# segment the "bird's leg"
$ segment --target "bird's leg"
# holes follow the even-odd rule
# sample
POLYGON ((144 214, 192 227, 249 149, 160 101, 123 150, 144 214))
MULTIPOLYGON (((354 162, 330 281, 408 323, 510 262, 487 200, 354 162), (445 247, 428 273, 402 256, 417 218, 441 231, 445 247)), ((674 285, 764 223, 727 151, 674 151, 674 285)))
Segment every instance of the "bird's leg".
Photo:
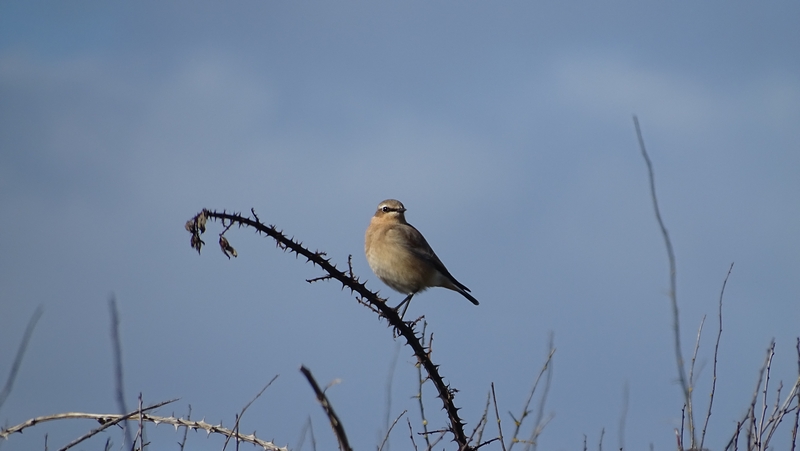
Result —
POLYGON ((395 306, 394 310, 397 311, 404 305, 405 305, 405 309, 404 307, 402 314, 400 316, 401 320, 402 320, 407 310, 410 303, 411 298, 417 293, 415 292, 411 292, 396 308, 395 306))

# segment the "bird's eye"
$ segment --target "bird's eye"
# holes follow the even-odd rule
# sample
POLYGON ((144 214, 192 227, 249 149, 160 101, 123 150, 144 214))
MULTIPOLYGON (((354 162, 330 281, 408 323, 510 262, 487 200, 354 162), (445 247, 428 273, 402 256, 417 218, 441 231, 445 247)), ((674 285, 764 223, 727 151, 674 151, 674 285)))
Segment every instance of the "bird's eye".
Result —
POLYGON ((384 213, 388 213, 391 209, 387 206, 383 206, 381 209, 384 213))

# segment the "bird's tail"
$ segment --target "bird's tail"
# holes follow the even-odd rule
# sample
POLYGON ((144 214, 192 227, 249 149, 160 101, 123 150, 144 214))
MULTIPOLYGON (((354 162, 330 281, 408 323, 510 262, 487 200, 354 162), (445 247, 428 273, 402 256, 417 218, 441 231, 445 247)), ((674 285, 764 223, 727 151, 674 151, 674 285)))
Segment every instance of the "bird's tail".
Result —
POLYGON ((436 285, 444 287, 457 292, 462 295, 475 305, 479 305, 479 301, 472 296, 469 292, 469 288, 459 282, 448 272, 443 274, 439 272, 440 278, 440 282, 436 285))
POLYGON ((458 292, 475 305, 479 305, 479 301, 466 291, 462 289, 458 290, 458 292))

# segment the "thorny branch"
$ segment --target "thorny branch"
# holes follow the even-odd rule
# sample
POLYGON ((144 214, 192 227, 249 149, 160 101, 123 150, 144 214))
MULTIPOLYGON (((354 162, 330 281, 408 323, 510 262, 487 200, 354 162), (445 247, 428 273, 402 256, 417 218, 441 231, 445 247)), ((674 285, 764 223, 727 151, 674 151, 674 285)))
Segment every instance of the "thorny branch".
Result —
MULTIPOLYGON (((121 422, 131 419, 138 420, 138 418, 132 418, 143 413, 160 407, 173 402, 178 399, 172 399, 130 412, 124 415, 114 414, 66 413, 37 417, 11 427, 0 430, 0 438, 7 439, 10 434, 17 433, 21 433, 25 429, 40 423, 57 420, 73 418, 90 419, 96 420, 102 425, 75 440, 61 449, 62 451, 70 448, 104 430, 121 422)), ((160 418, 147 415, 142 415, 143 420, 148 421, 153 421, 149 418, 160 418)))
POLYGON ((199 253, 204 243, 200 236, 205 231, 207 220, 218 220, 230 227, 232 223, 253 228, 259 233, 267 235, 275 240, 278 247, 304 257, 313 264, 320 267, 326 274, 321 277, 335 279, 355 294, 358 301, 389 322, 396 334, 403 336, 420 363, 426 370, 437 391, 449 420, 448 430, 452 433, 460 450, 472 450, 463 428, 464 424, 453 401, 455 391, 444 382, 438 370, 438 366, 433 363, 416 333, 413 323, 404 322, 393 308, 387 305, 384 299, 380 298, 377 293, 370 290, 352 272, 352 268, 348 267, 349 274, 338 269, 324 253, 311 251, 301 243, 289 238, 273 226, 262 223, 253 210, 251 217, 245 217, 239 214, 214 211, 204 209, 186 223, 186 229, 191 235, 191 245, 199 253))
MULTIPOLYGON (((243 435, 227 428, 202 421, 193 421, 187 418, 157 416, 144 413, 175 401, 171 400, 146 407, 141 410, 141 420, 157 425, 162 424, 172 425, 177 429, 181 427, 196 430, 204 430, 209 433, 219 434, 261 447, 266 451, 288 451, 287 447, 278 447, 272 442, 257 438, 255 434, 243 435)), ((124 415, 114 414, 102 414, 71 412, 34 418, 15 426, 0 431, 0 438, 6 438, 10 435, 42 422, 67 419, 90 419, 99 421, 102 425, 60 449, 65 450, 112 426, 124 421, 139 421, 140 410, 137 410, 124 415)))

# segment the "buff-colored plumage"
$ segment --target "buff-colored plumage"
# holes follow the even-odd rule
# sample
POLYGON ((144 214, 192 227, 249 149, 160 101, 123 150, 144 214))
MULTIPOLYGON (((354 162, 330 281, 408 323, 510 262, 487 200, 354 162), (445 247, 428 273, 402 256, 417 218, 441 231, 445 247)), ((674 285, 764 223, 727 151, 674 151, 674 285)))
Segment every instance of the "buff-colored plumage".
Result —
POLYGON ((459 293, 476 305, 480 304, 469 292, 468 288, 456 280, 448 271, 419 231, 406 222, 404 214, 406 210, 402 203, 392 198, 381 202, 367 229, 365 239, 365 252, 368 263, 375 274, 387 285, 400 293, 408 295, 403 303, 410 301, 414 294, 431 287, 443 287, 459 293))

